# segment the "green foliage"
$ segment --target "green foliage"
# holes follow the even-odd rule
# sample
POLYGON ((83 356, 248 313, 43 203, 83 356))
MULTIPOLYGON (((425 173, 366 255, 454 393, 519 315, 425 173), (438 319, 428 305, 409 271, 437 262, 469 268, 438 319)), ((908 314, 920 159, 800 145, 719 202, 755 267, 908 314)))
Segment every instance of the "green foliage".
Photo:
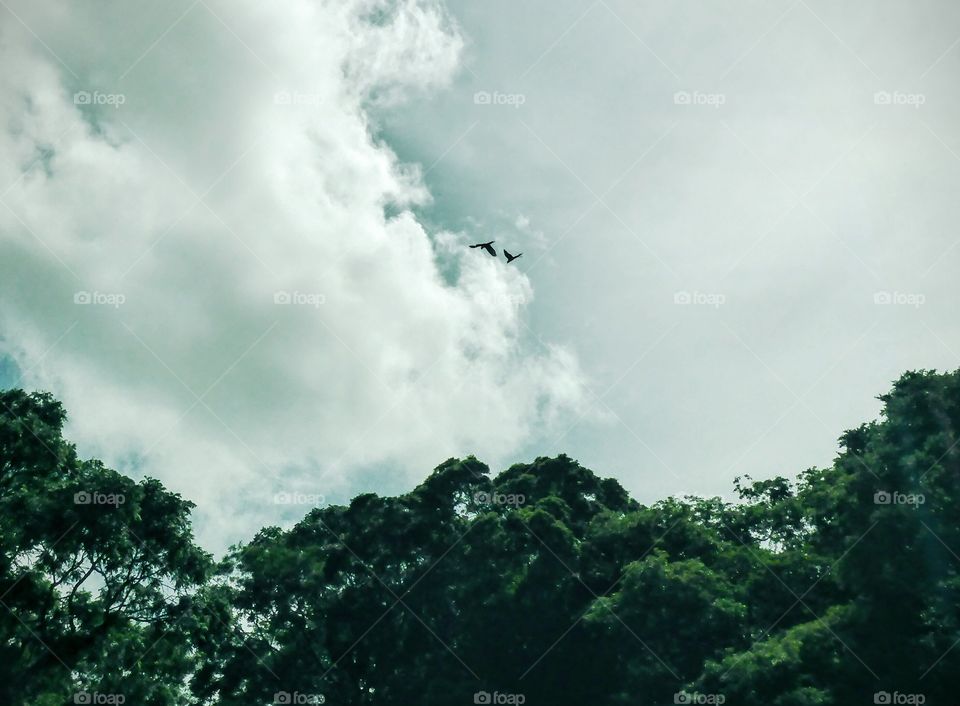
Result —
POLYGON ((189 522, 191 505, 152 480, 132 481, 92 461, 81 461, 61 435, 64 413, 47 395, 4 392, 0 418, 0 570, 1 690, 11 704, 60 704, 80 689, 127 695, 127 703, 269 704, 277 697, 322 695, 329 704, 471 704, 479 692, 521 695, 526 704, 622 704, 725 703, 752 706, 822 706, 873 702, 877 693, 922 694, 927 704, 955 703, 954 675, 960 667, 960 497, 960 373, 907 372, 883 398, 883 416, 840 436, 841 451, 830 467, 805 470, 796 480, 736 478, 737 504, 710 498, 670 498, 648 507, 635 503, 615 480, 600 478, 565 455, 512 466, 495 477, 474 457, 447 460, 412 491, 397 498, 363 494, 347 505, 315 509, 291 529, 265 528, 215 566, 193 543, 189 522), (121 505, 76 504, 74 495, 85 492, 125 498, 121 505))
POLYGON ((62 440, 63 408, 49 396, 16 390, 0 393, 0 633, 0 691, 10 704, 73 702, 73 694, 83 691, 125 695, 129 703, 182 704, 182 681, 195 667, 197 656, 184 632, 192 619, 191 592, 206 582, 211 559, 193 544, 189 516, 192 504, 166 491, 158 481, 147 478, 139 483, 103 467, 99 462, 78 460, 74 447, 62 440))

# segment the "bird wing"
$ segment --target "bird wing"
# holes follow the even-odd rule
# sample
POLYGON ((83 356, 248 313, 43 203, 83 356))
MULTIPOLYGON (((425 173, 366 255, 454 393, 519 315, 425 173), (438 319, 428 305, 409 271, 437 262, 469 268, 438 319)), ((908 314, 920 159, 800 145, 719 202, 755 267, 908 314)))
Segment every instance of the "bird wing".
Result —
POLYGON ((489 244, 485 244, 483 247, 491 256, 496 257, 496 250, 489 244))
POLYGON ((508 251, 504 249, 504 254, 508 259, 512 259, 515 257, 508 252, 508 251))

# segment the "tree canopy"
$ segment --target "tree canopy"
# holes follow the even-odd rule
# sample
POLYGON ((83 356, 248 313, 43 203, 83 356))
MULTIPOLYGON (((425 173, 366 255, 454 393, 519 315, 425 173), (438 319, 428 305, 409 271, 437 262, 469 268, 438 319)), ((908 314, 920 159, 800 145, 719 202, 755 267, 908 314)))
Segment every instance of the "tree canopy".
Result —
POLYGON ((475 457, 446 460, 412 491, 397 497, 361 494, 348 505, 315 508, 289 530, 269 526, 216 562, 195 543, 190 526, 191 504, 150 478, 134 481, 93 460, 83 461, 62 435, 65 412, 47 393, 0 392, 0 690, 10 704, 93 703, 113 695, 135 704, 234 704, 315 703, 380 705, 502 703, 599 705, 702 703, 791 706, 868 703, 954 703, 960 639, 960 373, 908 372, 884 396, 881 418, 844 433, 833 465, 805 470, 794 479, 733 479, 739 502, 688 496, 641 506, 615 480, 602 478, 564 455, 512 466, 496 475, 475 457))

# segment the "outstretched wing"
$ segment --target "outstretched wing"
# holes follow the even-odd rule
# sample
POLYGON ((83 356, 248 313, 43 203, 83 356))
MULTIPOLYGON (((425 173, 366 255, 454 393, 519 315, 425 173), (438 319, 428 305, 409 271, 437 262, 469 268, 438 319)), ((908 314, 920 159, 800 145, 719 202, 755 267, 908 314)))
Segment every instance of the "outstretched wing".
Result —
POLYGON ((482 246, 491 256, 496 257, 497 254, 495 249, 493 248, 491 244, 483 244, 482 246))
POLYGON ((504 255, 510 260, 514 259, 514 256, 509 253, 505 248, 504 251, 504 255))

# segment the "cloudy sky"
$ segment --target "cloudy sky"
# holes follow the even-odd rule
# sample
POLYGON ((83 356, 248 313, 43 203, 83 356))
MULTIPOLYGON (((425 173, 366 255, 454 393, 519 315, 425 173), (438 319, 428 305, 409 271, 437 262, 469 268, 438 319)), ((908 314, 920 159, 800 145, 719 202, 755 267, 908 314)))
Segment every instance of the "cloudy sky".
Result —
POLYGON ((648 501, 673 492, 727 493, 734 475, 789 474, 830 462, 839 432, 877 414, 879 395, 904 369, 960 366, 960 198, 960 6, 951 2, 772 0, 730 4, 563 0, 343 0, 108 2, 65 5, 50 0, 2 0, 0 21, 0 384, 52 390, 65 402, 80 449, 134 475, 151 474, 198 503, 199 534, 212 547, 240 539, 261 525, 303 515, 303 505, 276 504, 277 493, 340 502, 361 491, 402 492, 448 456, 475 453, 496 469, 543 454, 568 453, 648 501), (464 245, 490 239, 523 257, 508 266, 464 245))

